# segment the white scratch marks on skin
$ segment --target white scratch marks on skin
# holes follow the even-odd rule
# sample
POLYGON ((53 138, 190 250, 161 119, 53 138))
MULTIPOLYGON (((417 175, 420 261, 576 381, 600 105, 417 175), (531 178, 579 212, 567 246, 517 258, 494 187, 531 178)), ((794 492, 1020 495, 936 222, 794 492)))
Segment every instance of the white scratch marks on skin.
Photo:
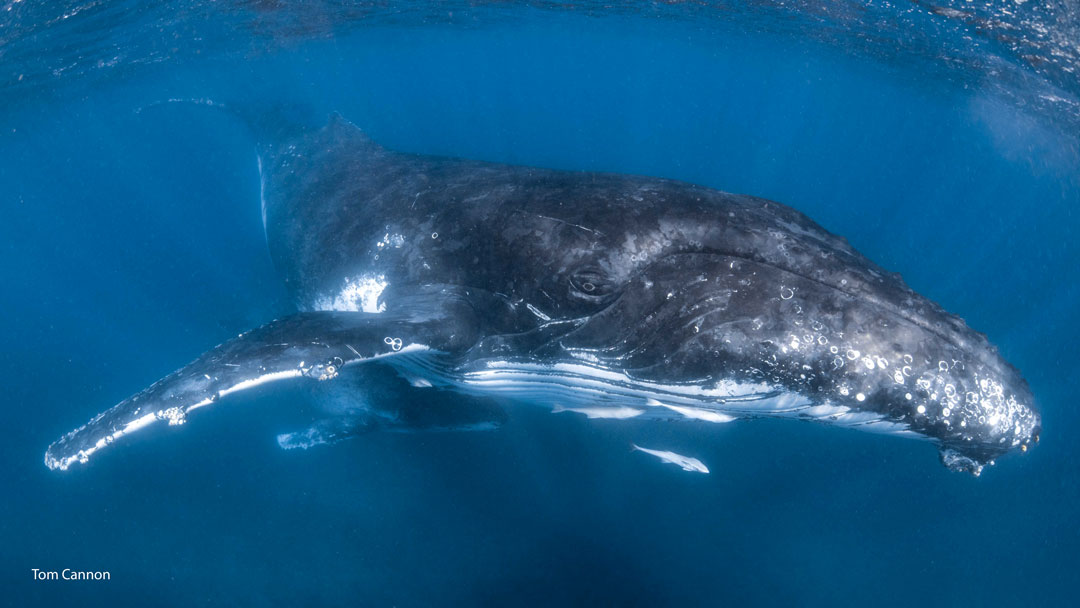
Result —
POLYGON ((341 291, 333 297, 323 296, 316 301, 312 309, 323 311, 340 311, 374 313, 384 312, 386 308, 385 303, 379 302, 379 298, 388 285, 385 275, 364 275, 356 278, 347 278, 341 291))
POLYGON ((538 308, 531 304, 527 303, 526 306, 530 312, 532 312, 535 316, 544 321, 550 321, 551 317, 542 312, 538 308))
MULTIPOLYGON (((598 230, 589 228, 581 225, 572 223, 561 219, 543 215, 534 213, 530 213, 529 215, 561 224, 573 227, 602 237, 607 235, 598 230)), ((522 214, 527 212, 521 211, 522 214)))

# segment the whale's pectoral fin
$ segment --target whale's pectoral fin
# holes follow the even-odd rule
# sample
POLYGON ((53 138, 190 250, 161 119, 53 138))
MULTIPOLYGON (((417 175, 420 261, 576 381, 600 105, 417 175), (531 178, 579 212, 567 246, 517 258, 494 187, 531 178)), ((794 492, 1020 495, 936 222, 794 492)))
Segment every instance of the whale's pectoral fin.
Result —
POLYGON ((278 445, 283 449, 306 449, 319 445, 330 444, 368 432, 377 428, 372 422, 372 416, 367 414, 357 416, 337 417, 323 419, 318 421, 310 427, 301 431, 279 434, 277 438, 278 445))
POLYGON ((461 432, 495 430, 502 426, 503 420, 494 418, 469 422, 456 421, 439 426, 415 426, 406 421, 367 414, 357 417, 336 417, 319 420, 310 427, 301 431, 279 434, 277 438, 278 445, 283 449, 305 449, 320 445, 336 443, 343 440, 377 431, 405 433, 424 432, 461 432))
POLYGON ((336 377, 343 367, 400 356, 436 356, 440 353, 453 352, 470 344, 474 334, 469 306, 456 306, 462 302, 450 298, 407 308, 399 315, 346 312, 320 312, 302 313, 272 322, 224 343, 139 393, 97 416, 84 426, 69 433, 49 447, 45 456, 45 464, 53 469, 66 469, 74 462, 85 462, 92 454, 122 437, 163 420, 171 425, 182 424, 191 411, 214 403, 230 394, 271 382, 292 379, 328 380, 336 377))
POLYGON ((345 370, 336 382, 316 384, 311 394, 315 407, 326 415, 307 429, 277 435, 278 445, 284 449, 306 448, 332 443, 373 432, 397 432, 401 433, 492 430, 500 427, 508 417, 498 403, 490 398, 447 391, 430 385, 418 385, 410 370, 403 370, 389 359, 387 365, 377 364, 351 367, 345 370))

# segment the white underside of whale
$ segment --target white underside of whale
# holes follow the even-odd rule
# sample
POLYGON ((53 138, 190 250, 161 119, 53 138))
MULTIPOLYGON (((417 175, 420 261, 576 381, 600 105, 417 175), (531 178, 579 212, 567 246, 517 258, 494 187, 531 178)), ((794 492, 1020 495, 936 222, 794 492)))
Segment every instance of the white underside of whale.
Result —
POLYGON ((659 418, 724 423, 741 418, 768 417, 805 419, 872 432, 924 438, 906 425, 886 420, 880 414, 852 409, 842 405, 815 403, 805 396, 763 383, 748 383, 722 379, 710 385, 692 384, 668 384, 635 379, 620 371, 580 362, 548 364, 524 361, 490 360, 463 370, 444 370, 431 358, 421 353, 392 359, 387 362, 408 378, 423 378, 432 385, 472 394, 506 397, 519 402, 550 407, 556 412, 575 412, 593 419, 617 420, 659 418))

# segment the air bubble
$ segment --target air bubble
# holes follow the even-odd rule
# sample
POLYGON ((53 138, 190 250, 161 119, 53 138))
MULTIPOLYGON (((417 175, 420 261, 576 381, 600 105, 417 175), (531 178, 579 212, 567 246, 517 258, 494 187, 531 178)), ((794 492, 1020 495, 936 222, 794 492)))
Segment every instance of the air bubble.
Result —
POLYGON ((859 358, 860 354, 859 350, 849 349, 846 354, 847 358, 854 361, 859 358))
POLYGON ((790 288, 784 287, 782 285, 780 295, 781 299, 786 300, 793 298, 794 294, 794 290, 790 288))

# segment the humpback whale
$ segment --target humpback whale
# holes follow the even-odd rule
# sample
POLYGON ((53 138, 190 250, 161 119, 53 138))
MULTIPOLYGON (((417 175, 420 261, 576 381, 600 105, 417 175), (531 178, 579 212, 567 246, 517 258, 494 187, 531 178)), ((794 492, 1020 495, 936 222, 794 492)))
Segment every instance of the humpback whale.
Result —
POLYGON ((264 229, 272 259, 299 311, 233 338, 62 437, 46 449, 45 464, 63 471, 137 431, 157 424, 181 425, 198 410, 228 402, 231 394, 269 383, 308 382, 328 404, 326 418, 307 429, 277 437, 282 448, 306 447, 376 430, 484 429, 497 427, 512 404, 531 404, 607 420, 655 420, 657 424, 711 424, 765 417, 793 418, 930 441, 948 469, 977 474, 1007 451, 1026 450, 1039 439, 1040 419, 1027 383, 984 337, 801 213, 777 202, 667 179, 609 173, 562 171, 397 152, 385 148, 337 113, 315 125, 256 123, 264 229))

